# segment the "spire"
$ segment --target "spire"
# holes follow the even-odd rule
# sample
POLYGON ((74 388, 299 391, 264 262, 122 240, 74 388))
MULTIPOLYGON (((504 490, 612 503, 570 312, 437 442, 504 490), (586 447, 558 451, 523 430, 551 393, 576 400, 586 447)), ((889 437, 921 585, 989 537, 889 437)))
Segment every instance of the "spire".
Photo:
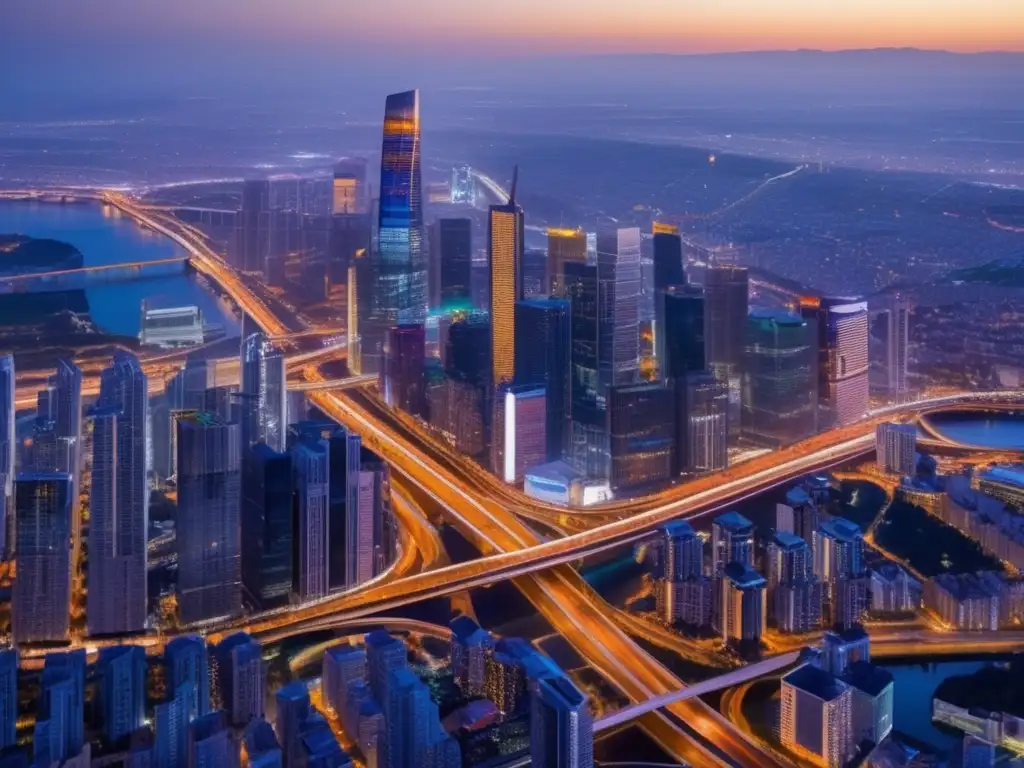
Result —
POLYGON ((514 167, 514 168, 509 198, 509 205, 514 205, 518 178, 518 163, 514 167))

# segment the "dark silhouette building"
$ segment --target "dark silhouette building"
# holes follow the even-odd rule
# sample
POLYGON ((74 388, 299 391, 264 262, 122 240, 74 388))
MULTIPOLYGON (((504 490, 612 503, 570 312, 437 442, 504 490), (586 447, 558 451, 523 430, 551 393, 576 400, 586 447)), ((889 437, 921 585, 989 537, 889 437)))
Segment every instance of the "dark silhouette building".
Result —
POLYGON ((533 298, 518 302, 516 308, 515 331, 516 362, 515 367, 515 382, 517 386, 540 386, 546 390, 546 413, 547 461, 561 460, 568 449, 571 426, 570 408, 571 398, 570 364, 571 348, 570 305, 566 300, 550 298, 533 298))

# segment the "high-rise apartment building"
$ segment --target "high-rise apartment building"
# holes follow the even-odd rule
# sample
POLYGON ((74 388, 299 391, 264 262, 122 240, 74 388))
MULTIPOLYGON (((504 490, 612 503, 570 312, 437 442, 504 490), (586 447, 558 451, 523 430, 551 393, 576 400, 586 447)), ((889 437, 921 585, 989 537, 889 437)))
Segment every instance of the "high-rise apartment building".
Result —
POLYGON ((852 736, 852 697, 849 687, 829 673, 811 664, 804 664, 786 675, 782 680, 780 726, 780 735, 783 746, 822 768, 841 768, 852 755, 854 746, 852 736))
POLYGON ((671 476, 675 450, 674 413, 675 400, 673 391, 659 382, 650 382, 628 386, 611 386, 608 407, 608 434, 610 450, 610 483, 613 490, 620 491, 630 488, 654 487, 667 481, 671 476))
POLYGON ((19 715, 18 682, 19 656, 17 648, 5 648, 0 651, 0 750, 5 750, 17 744, 17 722, 19 715))
POLYGON ((916 451, 917 429, 914 424, 883 423, 876 426, 876 454, 877 466, 881 471, 906 476, 913 476, 916 471, 916 451))
POLYGON ((347 709, 349 685, 354 682, 366 680, 367 670, 367 658, 365 649, 357 646, 341 645, 328 648, 324 655, 322 666, 321 687, 323 701, 342 719, 347 709))
POLYGON ((727 643, 744 648, 758 648, 766 626, 765 579, 755 570, 748 565, 734 561, 725 566, 722 576, 721 597, 722 601, 717 615, 722 637, 727 643))
POLYGON ((886 327, 886 378, 888 394, 892 397, 905 396, 909 391, 908 371, 909 367, 909 333, 911 308, 909 299, 906 295, 897 293, 891 297, 888 309, 886 327))
POLYGON ((869 322, 867 303, 847 298, 824 298, 820 299, 802 299, 801 304, 801 315, 808 325, 816 339, 817 373, 819 404, 819 427, 826 428, 845 426, 863 417, 868 408, 869 388, 868 384, 869 356, 868 350, 869 322))
POLYGON ((844 629, 853 627, 860 623, 867 606, 867 594, 868 578, 863 565, 863 534, 857 524, 843 518, 834 518, 820 524, 814 538, 814 573, 822 584, 824 603, 823 615, 828 626, 836 626, 844 629))
POLYGON ((811 332, 805 320, 785 312, 758 310, 750 314, 743 361, 742 410, 742 435, 753 444, 768 447, 776 447, 796 442, 814 434, 817 428, 818 397, 815 370, 815 349, 811 332))
POLYGON ((240 762, 238 745, 234 741, 224 712, 218 710, 196 719, 189 724, 188 733, 186 768, 238 768, 240 762))
POLYGON ((249 456, 243 463, 241 524, 242 561, 241 566, 243 587, 247 599, 261 610, 287 605, 291 593, 293 569, 293 491, 291 454, 276 452, 264 443, 258 443, 249 449, 249 456))
POLYGON ((566 229, 552 228, 547 231, 548 254, 547 261, 547 286, 550 296, 561 299, 566 297, 565 267, 567 263, 587 264, 587 234, 580 229, 566 229))
POLYGON ((707 359, 708 366, 724 381, 731 375, 738 373, 744 361, 744 348, 747 336, 747 319, 749 303, 749 278, 746 268, 729 265, 708 266, 704 279, 706 306, 705 310, 707 359))
POLYGON ((563 674, 553 672, 530 680, 530 763, 537 768, 590 768, 594 765, 593 754, 593 718, 590 712, 588 698, 563 674))
POLYGON ((144 647, 136 645, 105 647, 100 650, 97 665, 99 676, 98 697, 102 720, 104 742, 111 747, 124 746, 129 736, 142 726, 145 718, 147 661, 144 647))
POLYGON ((804 540, 789 532, 777 531, 768 545, 766 558, 768 614, 780 632, 789 633, 806 633, 818 628, 821 620, 821 587, 813 572, 813 560, 810 548, 804 540))
POLYGON ((605 227, 597 235, 598 329, 598 383, 604 388, 633 385, 639 379, 639 309, 641 276, 640 257, 640 234, 637 228, 616 229, 605 227))
POLYGON ((465 696, 483 696, 486 686, 486 657, 494 648, 494 639, 471 618, 465 615, 459 615, 449 623, 452 631, 451 662, 455 682, 465 696))
POLYGON ((12 640, 18 644, 40 642, 61 642, 67 639, 69 628, 71 585, 71 553, 72 481, 67 473, 40 474, 18 474, 14 489, 15 536, 16 543, 15 574, 12 603, 12 640))
POLYGON ((703 572, 703 542, 689 523, 683 520, 676 520, 662 525, 663 541, 664 575, 666 580, 676 582, 701 576, 703 572))
MULTIPOLYGON (((37 423, 45 425, 52 437, 63 445, 48 460, 41 463, 37 460, 35 470, 41 472, 66 472, 72 476, 73 486, 73 498, 77 499, 78 479, 81 463, 82 427, 82 373, 78 366, 70 359, 60 359, 57 364, 55 373, 49 377, 46 386, 37 394, 37 423)), ((77 535, 78 527, 78 511, 76 502, 73 512, 73 528, 77 535)), ((118 367, 119 361, 116 357, 112 367, 118 367)))
POLYGON ((244 450, 262 441, 275 451, 283 451, 285 447, 285 436, 287 425, 287 389, 284 353, 260 332, 255 332, 243 339, 241 354, 241 387, 242 399, 241 430, 244 450))
POLYGON ((80 755, 86 747, 84 764, 88 764, 88 748, 85 744, 84 732, 86 679, 86 653, 83 648, 67 652, 46 654, 39 689, 33 745, 36 762, 43 755, 47 764, 64 762, 80 755))
POLYGON ((194 635, 179 635, 168 642, 164 648, 163 660, 168 691, 176 691, 183 686, 188 687, 188 698, 186 711, 190 720, 205 714, 210 710, 210 678, 206 643, 201 637, 194 635))
POLYGON ((239 518, 241 502, 241 441, 239 424, 227 422, 215 414, 195 412, 177 419, 178 513, 176 530, 178 558, 178 609, 181 623, 186 625, 237 614, 241 607, 241 531, 239 518))
POLYGON ((425 252, 420 147, 419 92, 414 90, 390 95, 386 100, 381 157, 380 192, 376 252, 371 253, 373 283, 366 286, 372 299, 366 306, 368 317, 360 319, 362 371, 367 374, 379 374, 388 329, 399 324, 424 322, 427 306, 427 265, 425 252))
POLYGON ((728 563, 735 562, 748 566, 753 566, 754 548, 754 524, 740 513, 732 511, 715 518, 712 527, 712 576, 719 577, 728 563))
POLYGON ((545 392, 546 412, 546 461, 562 460, 568 450, 571 425, 570 407, 571 401, 571 376, 570 361, 572 352, 569 302, 562 299, 544 298, 524 299, 516 304, 515 337, 515 385, 520 386, 542 387, 545 392))
POLYGON ((509 200, 506 204, 491 206, 489 213, 488 250, 490 273, 490 312, 492 368, 492 381, 495 386, 512 381, 515 371, 515 313, 516 303, 524 298, 523 276, 524 260, 524 211, 515 201, 518 168, 514 176, 509 200))
POLYGON ((215 684, 215 698, 221 708, 226 712, 231 724, 237 727, 245 727, 251 720, 262 718, 264 714, 264 705, 266 677, 260 645, 246 633, 238 632, 225 638, 211 649, 212 678, 215 684))
POLYGON ((673 475, 685 474, 694 475, 718 471, 728 467, 728 389, 709 370, 686 374, 674 382, 676 411, 675 460, 673 475))
POLYGON ((8 560, 12 547, 8 545, 14 541, 8 542, 8 517, 13 501, 15 462, 18 445, 16 438, 16 410, 15 406, 16 382, 14 359, 13 355, 0 356, 0 498, 0 554, 8 560))

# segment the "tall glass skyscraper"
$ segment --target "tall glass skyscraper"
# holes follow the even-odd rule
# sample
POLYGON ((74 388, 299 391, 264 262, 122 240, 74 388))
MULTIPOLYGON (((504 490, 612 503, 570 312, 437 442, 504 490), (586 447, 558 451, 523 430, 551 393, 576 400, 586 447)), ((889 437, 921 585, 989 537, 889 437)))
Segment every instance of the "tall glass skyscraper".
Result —
POLYGON ((602 388, 631 385, 637 381, 639 373, 639 310, 641 275, 640 257, 641 245, 639 228, 612 229, 607 227, 597 233, 597 272, 599 292, 598 307, 598 366, 599 382, 602 388))
POLYGON ((15 527, 17 547, 15 565, 17 577, 14 582, 12 608, 12 635, 15 643, 58 642, 66 640, 69 630, 71 516, 71 477, 65 473, 47 474, 20 474, 15 483, 15 527))
POLYGON ((241 427, 244 450, 262 441, 275 451, 284 451, 287 425, 287 396, 285 362, 283 352, 259 331, 244 338, 241 353, 241 392, 243 397, 241 427))
POLYGON ((571 261, 564 266, 567 295, 570 303, 571 345, 571 429, 569 461, 577 471, 592 479, 607 479, 610 467, 607 421, 607 387, 600 386, 599 373, 598 271, 596 266, 571 261))
POLYGON ((752 312, 749 319, 743 369, 743 397, 742 430, 744 438, 757 445, 776 447, 796 442, 815 433, 818 401, 814 342, 807 321, 786 312, 765 310, 752 312))
POLYGON ((0 357, 0 495, 0 552, 6 559, 8 554, 7 537, 7 526, 8 510, 11 504, 13 492, 15 457, 17 446, 16 437, 15 402, 16 380, 13 354, 0 357))
POLYGON ((844 426, 862 417, 868 409, 869 388, 868 381, 869 360, 868 349, 869 323, 867 303, 856 299, 827 297, 819 299, 801 299, 800 314, 806 320, 816 341, 817 366, 816 372, 819 403, 818 428, 825 429, 844 426))
POLYGON ((242 547, 242 580, 247 597, 259 608, 264 610, 287 604, 292 586, 293 499, 291 454, 277 452, 261 442, 251 448, 243 466, 243 479, 241 527, 242 547))
POLYGON ((524 297, 523 281, 524 253, 524 216, 522 208, 515 202, 516 179, 514 177, 509 202, 504 205, 491 206, 489 214, 489 234, 488 241, 490 272, 490 312, 492 343, 492 381, 495 386, 512 381, 515 370, 515 303, 524 297))
POLYGON ((685 284, 686 280, 683 268, 681 237, 677 231, 673 232, 669 231, 656 231, 653 237, 653 247, 654 275, 653 286, 656 293, 674 285, 680 285, 685 284))
POLYGON ((662 376, 667 379, 679 380, 687 374, 706 369, 705 298, 701 288, 684 284, 673 284, 660 289, 656 299, 656 352, 662 376))
POLYGON ((148 508, 149 488, 147 474, 148 415, 148 380, 137 357, 118 352, 109 368, 102 372, 100 393, 94 416, 92 483, 90 500, 88 599, 87 613, 89 634, 129 633, 143 630, 147 614, 148 508))
POLYGON ((547 418, 546 425, 547 461, 562 460, 568 450, 571 425, 570 413, 571 391, 570 363, 571 351, 570 306, 568 301, 551 298, 534 298, 518 302, 516 306, 515 334, 515 382, 517 386, 532 386, 543 387, 545 391, 547 418))
POLYGON ((911 309, 909 298, 904 294, 895 294, 890 298, 886 329, 887 338, 886 351, 886 379, 888 395, 898 397, 904 395, 909 391, 908 372, 909 330, 911 309))
POLYGON ((743 353, 746 336, 749 301, 749 278, 746 268, 727 265, 716 265, 708 268, 704 280, 706 300, 706 339, 708 364, 723 381, 729 376, 737 374, 743 360, 743 353))
POLYGON ((188 624, 236 614, 241 607, 240 476, 240 441, 239 426, 207 412, 180 416, 177 422, 178 480, 179 495, 177 529, 178 571, 178 605, 181 624, 188 624))
POLYGON ((380 359, 388 330, 399 323, 422 323, 425 319, 427 303, 427 273, 424 243, 420 156, 419 91, 414 90, 387 96, 383 132, 377 250, 374 255, 373 286, 367 285, 374 298, 367 306, 370 316, 360 322, 362 370, 364 374, 379 373, 380 359))
POLYGON ((439 298, 439 305, 445 311, 470 308, 472 303, 471 280, 472 248, 472 221, 467 218, 445 218, 437 221, 434 225, 436 234, 432 246, 437 248, 436 262, 438 266, 439 298))

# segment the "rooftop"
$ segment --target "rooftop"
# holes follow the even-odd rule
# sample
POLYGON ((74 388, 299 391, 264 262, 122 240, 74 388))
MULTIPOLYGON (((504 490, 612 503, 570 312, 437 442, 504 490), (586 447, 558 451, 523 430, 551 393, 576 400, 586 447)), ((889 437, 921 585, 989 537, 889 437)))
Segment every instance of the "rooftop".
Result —
POLYGON ((732 531, 736 531, 748 528, 753 529, 753 523, 739 512, 734 511, 730 511, 715 518, 714 524, 732 531))
POLYGON ((774 543, 786 550, 795 550, 806 546, 807 544, 801 537, 789 532, 781 531, 775 533, 773 539, 774 543))
POLYGON ((749 566, 737 562, 733 562, 726 565, 724 569, 724 574, 728 579, 741 588, 752 588, 763 587, 766 583, 764 578, 755 570, 749 566))
POLYGON ((819 527, 821 533, 839 541, 846 542, 850 542, 862 537, 860 526, 844 518, 835 518, 822 523, 819 527))
POLYGON ((694 534, 694 530, 691 524, 684 520, 676 520, 663 524, 662 529, 665 534, 673 538, 678 537, 690 536, 694 534))
POLYGON ((894 680, 891 673, 866 661, 855 661, 848 666, 842 678, 844 682, 871 696, 878 696, 887 688, 893 685, 894 680))
POLYGON ((796 486, 787 491, 786 496, 786 503, 792 506, 797 506, 809 504, 811 500, 807 490, 801 486, 796 486))
POLYGON ((804 664, 787 674, 783 679, 783 683, 799 689, 823 701, 831 701, 839 697, 846 689, 845 685, 829 673, 816 666, 809 664, 804 664))

